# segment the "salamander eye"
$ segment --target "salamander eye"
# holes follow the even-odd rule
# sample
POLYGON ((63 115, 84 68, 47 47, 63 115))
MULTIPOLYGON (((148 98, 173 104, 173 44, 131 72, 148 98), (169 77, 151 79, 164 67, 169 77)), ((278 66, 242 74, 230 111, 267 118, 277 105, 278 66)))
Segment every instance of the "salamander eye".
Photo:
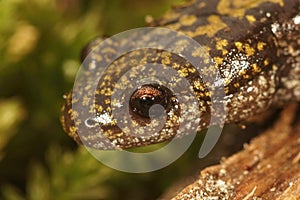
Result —
MULTIPOLYGON (((166 111, 168 111, 170 106, 171 93, 168 89, 158 85, 144 85, 136 90, 132 95, 130 98, 130 100, 129 104, 133 112, 134 113, 146 118, 150 118, 149 114, 150 108, 154 105, 158 104, 162 106, 165 110, 166 111)), ((155 109, 150 113, 155 116, 158 116, 162 113, 157 110, 157 113, 155 109)))

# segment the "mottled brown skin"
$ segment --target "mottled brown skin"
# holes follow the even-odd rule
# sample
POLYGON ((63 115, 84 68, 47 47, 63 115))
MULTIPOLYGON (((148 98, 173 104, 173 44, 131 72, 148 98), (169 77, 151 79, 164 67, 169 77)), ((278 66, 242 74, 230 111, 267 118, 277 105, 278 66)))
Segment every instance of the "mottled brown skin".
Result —
MULTIPOLYGON (((159 26, 168 28, 185 34, 199 42, 214 60, 214 66, 207 64, 207 73, 202 76, 209 76, 213 69, 217 69, 224 81, 225 97, 221 100, 225 106, 227 123, 240 122, 265 111, 273 104, 281 104, 287 101, 300 100, 300 42, 299 38, 300 28, 300 0, 196 0, 175 8, 161 19, 149 23, 149 26, 159 26)), ((83 58, 89 53, 83 72, 87 77, 76 80, 85 84, 78 84, 74 91, 72 100, 72 92, 66 95, 64 104, 62 109, 63 113, 61 120, 65 131, 76 141, 97 149, 129 148, 157 143, 170 140, 176 135, 179 125, 179 117, 184 107, 178 104, 177 97, 166 89, 157 88, 157 86, 141 86, 131 98, 130 111, 133 122, 141 126, 149 124, 148 109, 155 102, 161 102, 168 115, 164 126, 159 133, 151 136, 144 136, 142 131, 140 136, 132 136, 124 132, 117 125, 115 118, 111 113, 111 104, 118 100, 111 99, 112 91, 119 87, 117 82, 123 74, 134 66, 144 65, 148 63, 163 64, 178 71, 179 75, 188 80, 199 102, 198 109, 200 113, 199 127, 194 127, 199 131, 207 128, 210 118, 211 92, 207 89, 210 85, 204 82, 191 64, 176 54, 155 49, 143 49, 127 53, 111 63, 98 83, 94 83, 92 78, 85 78, 100 76, 101 66, 96 65, 99 60, 107 60, 115 54, 115 48, 121 48, 121 44, 111 44, 110 48, 104 49, 96 48, 102 40, 96 39, 84 49, 83 58), (74 110, 74 105, 89 106, 93 93, 90 89, 89 84, 97 87, 94 104, 89 108, 90 112, 94 112, 97 116, 110 118, 107 123, 98 123, 81 118, 87 114, 80 110, 74 110), (83 131, 80 138, 77 132, 79 128, 83 131)), ((191 54, 195 57, 202 57, 201 53, 196 50, 191 54)), ((143 42, 139 41, 129 40, 126 46, 132 42, 143 42)), ((174 81, 175 86, 181 87, 178 82, 174 81)), ((155 68, 150 74, 156 75, 155 68)), ((160 37, 168 37, 161 33, 160 37)), ((178 133, 181 135, 189 133, 178 133)))

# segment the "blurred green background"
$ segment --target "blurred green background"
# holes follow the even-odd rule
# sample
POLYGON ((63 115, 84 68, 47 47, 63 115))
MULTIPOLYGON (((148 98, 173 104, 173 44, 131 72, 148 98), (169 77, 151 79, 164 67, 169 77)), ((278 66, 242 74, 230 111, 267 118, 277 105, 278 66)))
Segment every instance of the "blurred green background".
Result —
POLYGON ((105 166, 96 160, 83 148, 74 143, 62 130, 59 120, 63 94, 71 89, 78 69, 80 65, 79 58, 80 52, 83 46, 96 36, 105 35, 109 36, 132 28, 144 26, 145 15, 151 15, 156 18, 160 16, 181 0, 82 0, 0 0, 0 139, 0 199, 14 200, 25 199, 31 200, 74 199, 154 199, 160 196, 174 181, 190 174, 193 168, 191 164, 197 160, 197 148, 191 153, 187 154, 178 161, 166 168, 153 173, 139 174, 129 174, 116 171, 105 166))

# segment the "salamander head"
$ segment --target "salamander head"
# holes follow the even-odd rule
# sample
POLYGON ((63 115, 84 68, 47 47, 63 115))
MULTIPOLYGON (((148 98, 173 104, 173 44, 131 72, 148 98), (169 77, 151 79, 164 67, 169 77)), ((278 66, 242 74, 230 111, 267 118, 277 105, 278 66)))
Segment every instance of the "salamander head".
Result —
MULTIPOLYGON (((175 137, 179 137, 207 127, 210 121, 210 93, 199 72, 191 63, 180 54, 176 54, 164 49, 146 48, 135 49, 118 56, 114 48, 120 48, 120 45, 114 45, 110 42, 103 48, 98 47, 100 40, 95 40, 84 49, 83 57, 84 59, 80 74, 77 78, 72 92, 67 95, 62 109, 63 113, 61 120, 65 131, 76 141, 96 149, 130 148, 168 141, 175 137)), ((212 63, 206 63, 207 69, 211 68, 212 63)), ((214 73, 208 73, 210 77, 214 73)))

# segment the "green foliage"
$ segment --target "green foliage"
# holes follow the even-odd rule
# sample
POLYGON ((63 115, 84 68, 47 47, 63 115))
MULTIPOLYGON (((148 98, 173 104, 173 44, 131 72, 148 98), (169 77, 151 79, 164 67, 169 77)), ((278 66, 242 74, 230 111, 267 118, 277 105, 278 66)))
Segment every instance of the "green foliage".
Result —
POLYGON ((196 155, 183 157, 182 160, 167 168, 158 172, 145 174, 129 174, 118 172, 99 163, 83 148, 78 146, 63 132, 59 120, 63 94, 71 89, 77 70, 80 66, 79 57, 82 47, 95 36, 102 35, 112 35, 119 32, 144 25, 144 19, 147 14, 157 17, 166 11, 174 1, 168 0, 149 0, 145 1, 133 0, 32 0, 0 0, 0 138, 0 199, 14 200, 25 199, 32 200, 71 199, 152 199, 156 197, 189 167, 187 160, 195 159, 196 155))

